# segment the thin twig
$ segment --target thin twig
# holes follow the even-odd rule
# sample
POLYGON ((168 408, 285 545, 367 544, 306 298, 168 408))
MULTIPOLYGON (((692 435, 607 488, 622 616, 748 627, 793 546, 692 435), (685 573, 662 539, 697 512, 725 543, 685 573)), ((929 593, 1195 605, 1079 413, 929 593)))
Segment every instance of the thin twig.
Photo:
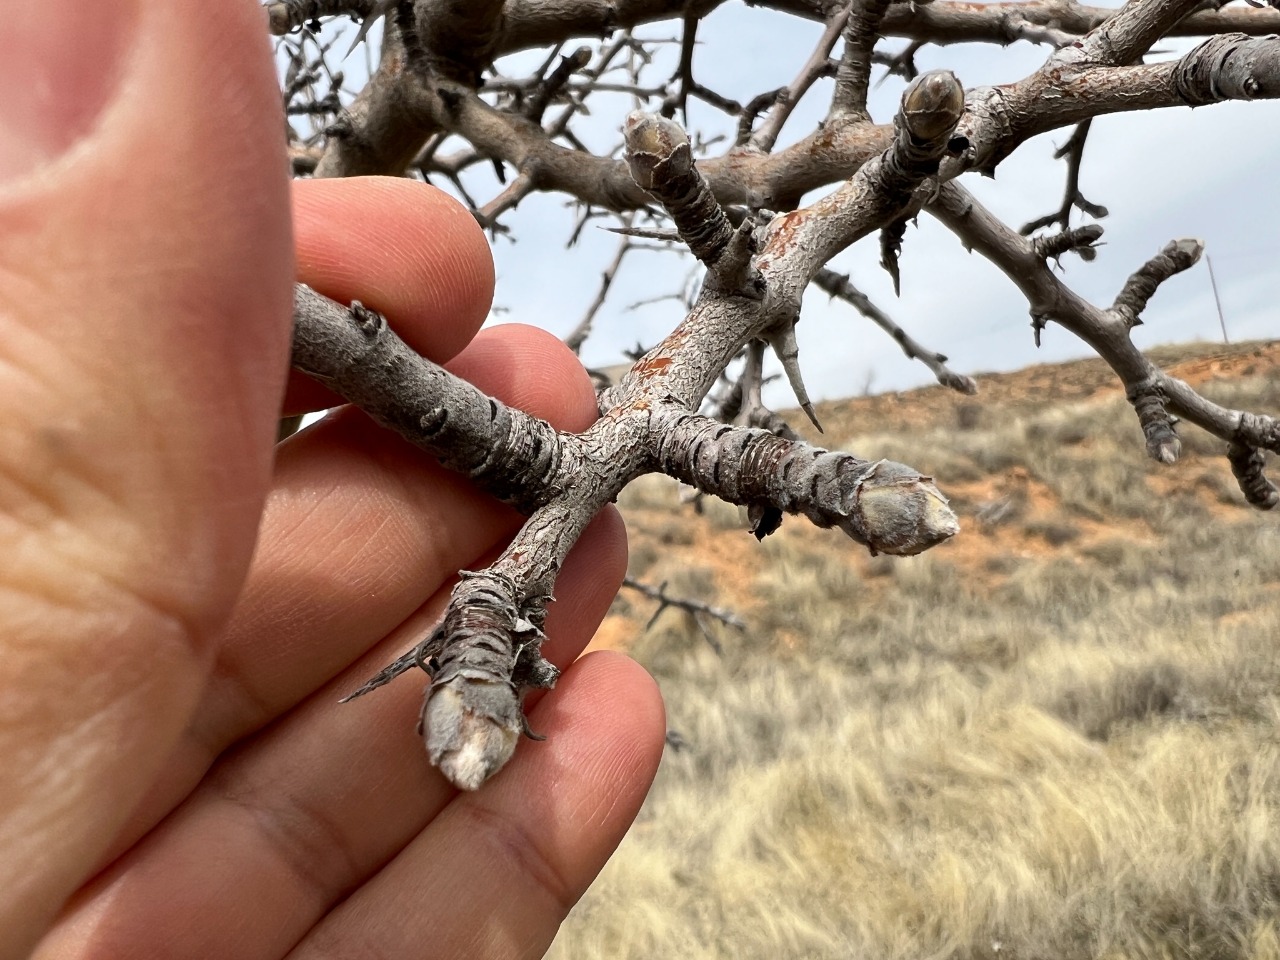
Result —
POLYGON ((1088 119, 1077 126, 1068 140, 1054 153, 1054 159, 1067 159, 1067 178, 1063 200, 1058 210, 1026 223, 1019 231, 1024 235, 1029 235, 1037 230, 1056 224, 1063 230, 1068 230, 1071 210, 1076 207, 1089 216, 1096 218, 1106 218, 1109 212, 1106 207, 1089 202, 1081 193, 1079 183, 1084 149, 1093 119, 1088 119))
MULTIPOLYGON (((610 289, 627 253, 634 249, 630 241, 624 238, 619 244, 614 257, 602 273, 600 285, 596 296, 575 328, 563 341, 576 354, 580 352, 582 345, 590 334, 595 317, 605 302, 610 289)), ((625 222, 630 223, 630 215, 625 222)))
POLYGON ((693 615, 697 619, 698 615, 708 616, 728 626, 738 630, 746 630, 747 623, 729 609, 712 605, 692 598, 673 596, 667 592, 667 581, 656 587, 628 575, 623 582, 624 587, 631 589, 651 599, 658 601, 659 605, 647 623, 645 629, 650 629, 662 613, 671 608, 683 610, 693 615))
POLYGON ((890 335, 899 344, 907 358, 920 360, 935 376, 941 385, 971 396, 977 392, 977 383, 971 377, 955 373, 946 366, 947 357, 941 353, 930 350, 916 341, 863 293, 851 284, 849 276, 825 268, 820 270, 814 280, 815 285, 832 296, 848 303, 890 335))
POLYGON ((772 108, 750 139, 748 144, 765 154, 772 150, 785 123, 804 95, 818 78, 829 73, 829 56, 850 17, 850 6, 845 6, 831 16, 814 50, 791 83, 775 96, 772 108))

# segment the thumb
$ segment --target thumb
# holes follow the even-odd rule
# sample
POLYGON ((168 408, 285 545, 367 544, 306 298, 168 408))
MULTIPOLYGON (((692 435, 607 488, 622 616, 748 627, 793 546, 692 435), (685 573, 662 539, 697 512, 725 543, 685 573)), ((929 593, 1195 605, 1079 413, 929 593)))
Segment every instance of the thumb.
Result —
POLYGON ((270 469, 274 423, 286 373, 293 270, 281 115, 263 16, 252 0, 49 0, 9 5, 0 34, 0 501, 0 871, 2 956, 23 955, 62 901, 86 875, 144 789, 186 721, 210 659, 210 647, 245 574, 270 469))

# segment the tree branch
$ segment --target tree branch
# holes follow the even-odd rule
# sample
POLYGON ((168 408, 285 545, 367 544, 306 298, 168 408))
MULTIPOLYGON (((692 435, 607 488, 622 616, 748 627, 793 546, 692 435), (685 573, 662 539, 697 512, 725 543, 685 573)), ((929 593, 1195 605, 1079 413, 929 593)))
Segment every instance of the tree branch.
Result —
POLYGON ((1165 35, 1180 21, 1200 5, 1201 0, 1142 0, 1142 2, 1129 3, 1091 32, 1075 50, 1062 52, 1062 60, 1081 58, 1087 62, 1114 66, 1131 64, 1143 56, 1158 39, 1165 35))
POLYGON ((977 385, 973 378, 955 373, 946 366, 947 356, 927 349, 912 338, 897 324, 865 295, 851 284, 849 277, 824 267, 815 277, 814 284, 832 296, 845 301, 888 333, 899 345, 908 358, 920 360, 935 376, 940 384, 964 394, 972 395, 977 393, 977 385))
POLYGON ((438 457, 443 465, 464 475, 483 490, 528 514, 548 501, 556 493, 554 483, 566 452, 557 432, 543 421, 498 402, 410 349, 390 328, 382 316, 356 303, 346 308, 299 283, 295 289, 293 365, 365 410, 375 421, 438 457))
POLYGON ((653 435, 662 471, 700 490, 732 503, 806 515, 817 527, 837 527, 875 554, 915 555, 953 536, 960 529, 945 499, 929 478, 906 466, 884 460, 869 462, 845 453, 832 453, 804 442, 784 439, 765 429, 730 426, 711 418, 667 407, 655 419, 653 435))
MULTIPOLYGON (((718 607, 690 598, 674 597, 667 593, 665 582, 656 588, 628 575, 622 585, 658 602, 658 606, 649 620, 646 629, 651 628, 661 614, 670 608, 681 609, 694 616, 695 620, 701 615, 706 615, 737 630, 745 630, 748 624, 730 610, 718 607)), ((708 639, 712 644, 713 648, 720 652, 718 645, 714 643, 708 635, 708 639)))
POLYGON ((1019 231, 1026 236, 1042 228, 1056 224, 1066 231, 1070 226, 1070 212, 1075 207, 1093 218, 1104 218, 1109 215, 1106 207, 1089 202, 1080 191, 1079 182, 1084 149, 1092 122, 1092 117, 1079 124, 1065 143, 1054 152, 1054 159, 1067 159, 1067 178, 1062 204, 1057 211, 1027 223, 1019 231))
POLYGON ((800 374, 795 327, 807 286, 816 281, 859 307, 948 385, 968 391, 973 382, 950 371, 825 265, 844 248, 880 229, 892 264, 904 219, 924 206, 1007 273, 1029 298, 1036 335, 1052 319, 1089 342, 1120 376, 1153 458, 1169 463, 1178 457, 1177 416, 1228 440, 1228 458, 1249 502, 1271 508, 1280 496, 1263 474, 1263 450, 1280 451, 1280 423, 1269 417, 1219 408, 1142 357, 1129 336, 1159 282, 1195 261, 1195 245, 1173 244, 1136 273, 1108 311, 1087 303, 1064 286, 1046 262, 1071 249, 1089 257, 1102 229, 1093 225, 1029 241, 984 211, 953 179, 972 169, 989 173, 1028 137, 1073 124, 1063 227, 1079 198, 1079 163, 1090 118, 1108 113, 1280 96, 1280 38, 1244 35, 1280 27, 1277 10, 1193 10, 1195 0, 1140 0, 1116 12, 1055 0, 1015 4, 893 3, 882 0, 764 0, 762 5, 827 24, 820 43, 788 89, 741 106, 694 83, 691 62, 696 26, 721 0, 402 0, 341 6, 322 0, 284 0, 268 5, 274 30, 344 10, 368 17, 390 8, 381 64, 369 84, 331 126, 316 176, 402 171, 416 156, 424 169, 454 177, 484 159, 517 171, 513 181, 477 213, 489 224, 533 190, 562 190, 596 211, 664 210, 709 275, 681 324, 597 398, 601 419, 580 434, 563 433, 489 398, 408 349, 379 315, 356 304, 345 307, 298 287, 294 363, 527 515, 527 522, 493 566, 462 576, 439 627, 354 694, 363 693, 418 665, 433 676, 421 715, 429 756, 460 788, 472 789, 501 767, 526 729, 521 706, 525 692, 554 683, 555 669, 541 657, 543 615, 562 562, 592 516, 638 475, 659 470, 748 508, 757 537, 775 530, 785 510, 842 530, 877 553, 914 554, 956 533, 955 518, 930 479, 903 465, 868 461, 802 443, 760 400, 764 345, 773 347, 805 413, 814 412, 800 374), (939 70, 913 79, 891 124, 871 124, 865 104, 876 37, 887 33, 922 42, 1048 42, 1057 48, 1040 68, 1016 83, 964 91, 953 75, 939 70), (591 155, 568 125, 587 97, 607 88, 660 101, 672 114, 689 93, 747 119, 735 148, 695 164, 689 136, 670 119, 636 111, 627 119, 625 160, 591 155), (533 76, 481 86, 481 74, 502 54, 678 16, 686 27, 675 77, 647 88, 637 67, 622 85, 600 82, 619 50, 648 63, 644 45, 625 35, 598 47, 597 66, 572 79, 590 54, 585 46, 558 64, 546 56, 533 76), (826 124, 798 142, 773 153, 781 126, 815 78, 830 73, 830 52, 843 31, 845 47, 826 124), (727 410, 746 425, 728 425, 696 412, 726 368, 746 351, 747 363, 727 410), (1218 33, 1178 60, 1133 66, 1157 38, 1198 30, 1218 33), (442 142, 457 133, 469 144, 455 155, 436 156, 442 142), (557 95, 569 101, 559 118, 543 127, 542 117, 557 95), (832 182, 840 185, 802 208, 801 197, 832 182), (750 121, 768 104, 772 112, 751 136, 750 121))
POLYGON ((590 64, 591 50, 585 46, 580 46, 571 54, 563 56, 552 72, 539 83, 524 106, 525 117, 536 123, 540 123, 547 107, 553 98, 558 95, 575 73, 590 64))
MULTIPOLYGON (((970 93, 968 107, 971 121, 960 129, 973 143, 973 151, 965 157, 963 166, 989 172, 1029 137, 1105 114, 1181 106, 1197 106, 1229 100, 1275 99, 1280 96, 1280 37, 1249 38, 1241 33, 1212 37, 1179 59, 1148 65, 1094 67, 1065 56, 1069 51, 1059 51, 1045 66, 1021 82, 1001 87, 978 88, 970 93)), ((944 176, 955 176, 959 169, 944 169, 944 176)))
POLYGON ((409 68, 409 56, 402 40, 402 33, 394 23, 389 23, 383 35, 382 54, 376 71, 352 103, 328 129, 325 149, 315 169, 315 177, 361 176, 403 171, 428 137, 437 129, 429 100, 420 89, 416 73, 409 68))
POLYGON ((879 36, 880 24, 890 5, 890 0, 853 0, 851 12, 846 14, 847 26, 844 31, 844 49, 837 71, 834 91, 828 120, 845 117, 867 122, 871 119, 867 111, 867 95, 869 86, 873 49, 879 36))
POLYGON ((1260 461, 1251 451, 1262 449, 1280 453, 1280 422, 1273 418, 1224 408, 1206 399, 1181 380, 1171 377, 1140 353, 1129 337, 1131 327, 1120 314, 1095 307, 1067 288, 1037 254, 1033 243, 998 220, 959 185, 951 182, 942 188, 936 201, 926 209, 960 237, 964 244, 989 259, 1017 285, 1029 301, 1034 326, 1053 320, 1087 342, 1119 376, 1131 403, 1142 406, 1141 419, 1149 456, 1166 463, 1177 457, 1177 449, 1163 426, 1171 427, 1167 414, 1178 416, 1245 451, 1231 460, 1242 465, 1237 475, 1251 504, 1268 509, 1277 501, 1265 493, 1260 461))
POLYGON ((572 332, 565 339, 565 343, 575 354, 580 352, 582 345, 590 334, 595 316, 603 305, 614 280, 626 255, 633 247, 630 239, 625 236, 620 243, 613 259, 602 273, 600 286, 596 297, 572 332))
POLYGON ((961 88, 950 72, 940 71, 920 76, 904 94, 897 120, 899 133, 888 150, 864 165, 848 182, 809 206, 780 216, 769 225, 755 266, 765 279, 766 291, 763 300, 725 296, 706 288, 693 310, 677 329, 640 360, 615 391, 637 390, 654 401, 669 397, 694 410, 723 370, 751 339, 772 339, 773 331, 784 331, 795 324, 804 290, 829 259, 857 240, 897 217, 911 200, 916 187, 937 170, 962 111, 961 88))
MULTIPOLYGON (((601 394, 602 418, 580 435, 559 434, 534 417, 519 415, 408 350, 380 316, 358 305, 345 309, 301 286, 297 289, 294 363, 374 416, 532 515, 512 543, 487 571, 463 577, 437 630, 352 695, 359 696, 418 664, 434 675, 422 713, 429 755, 452 782, 472 790, 506 762, 525 723, 519 706, 526 690, 554 682, 554 671, 540 656, 542 612, 560 566, 591 517, 639 474, 661 469, 704 490, 765 512, 800 511, 820 525, 838 527, 875 552, 914 554, 956 533, 956 520, 930 479, 902 465, 831 453, 757 429, 729 427, 694 413, 715 378, 748 341, 785 323, 794 324, 803 287, 830 255, 897 213, 923 179, 936 170, 961 112, 960 86, 948 72, 921 76, 904 95, 892 147, 830 196, 775 223, 759 268, 773 297, 755 300, 707 284, 689 317, 673 335, 636 362, 619 387, 601 394)), ((661 125, 643 143, 654 148, 655 165, 668 164, 680 150, 680 141, 661 125)))
MULTIPOLYGON (((930 43, 988 43, 1004 45, 1019 39, 1033 39, 1023 31, 1032 27, 1056 31, 1071 37, 1082 37, 1116 15, 1116 8, 1090 6, 1059 0, 1032 0, 1028 2, 982 3, 895 3, 888 8, 879 26, 883 35, 930 43)), ((573 0, 567 3, 544 0, 508 0, 500 31, 494 39, 494 57, 580 38, 600 38, 618 30, 682 16, 686 0, 573 0)), ((1201 9, 1181 19, 1164 35, 1172 37, 1196 37, 1227 32, 1240 32, 1259 37, 1280 30, 1280 11, 1270 8, 1227 6, 1215 10, 1201 9)), ((268 5, 272 32, 283 35, 313 17, 303 14, 313 2, 320 17, 348 13, 364 16, 376 4, 372 0, 278 0, 268 5)), ((824 23, 831 14, 828 0, 760 0, 757 5, 824 23)), ((704 17, 725 0, 704 0, 695 8, 704 17)))
MULTIPOLYGON (((1004 44, 1020 38, 1015 32, 1022 25, 1053 29, 1074 37, 1080 37, 1094 30, 1116 15, 1115 7, 1096 7, 1058 0, 1032 0, 1034 2, 893 4, 881 22, 884 34, 935 43, 982 42, 1004 44)), ((1171 37, 1194 37, 1226 32, 1241 32, 1259 37, 1280 30, 1280 12, 1239 7, 1224 7, 1217 10, 1200 10, 1184 17, 1169 28, 1164 35, 1171 37)))
MULTIPOLYGON (((1032 249, 1040 260, 1058 259, 1067 252, 1075 252, 1087 261, 1093 260, 1096 255, 1096 245, 1103 234, 1103 228, 1096 224, 1089 224, 1048 235, 1043 235, 1031 238, 1032 249)), ((1028 231, 1025 226, 1019 232, 1026 236, 1028 231)))
MULTIPOLYGON (((943 180, 973 168, 989 172, 1018 145, 1033 136, 1107 113, 1209 103, 1226 99, 1256 99, 1280 97, 1280 39, 1233 36, 1212 38, 1179 60, 1132 67, 1090 67, 1054 61, 1019 83, 970 91, 966 118, 959 131, 970 142, 970 149, 942 167, 943 180)), ((380 66, 378 74, 353 105, 345 124, 320 163, 317 175, 390 172, 383 164, 416 151, 420 138, 395 137, 393 128, 413 117, 427 130, 437 127, 465 136, 480 154, 499 158, 530 177, 535 189, 565 191, 585 203, 612 210, 639 209, 646 201, 620 162, 555 145, 539 127, 484 103, 473 90, 442 81, 428 88, 380 66), (394 94, 371 93, 389 85, 394 94)), ((789 209, 803 193, 845 178, 888 145, 893 131, 888 125, 837 124, 772 155, 739 150, 699 164, 715 196, 721 202, 789 209)))
POLYGON ((1170 241, 1162 251, 1133 273, 1117 296, 1111 309, 1130 328, 1141 324, 1141 314, 1161 283, 1178 273, 1190 268, 1198 262, 1204 249, 1202 241, 1191 239, 1170 241))
POLYGON ((438 75, 475 87, 479 85, 481 72, 499 55, 501 28, 504 12, 504 0, 412 0, 416 30, 430 66, 438 75))
POLYGON ((764 153, 770 152, 775 145, 783 127, 795 108, 816 80, 828 72, 830 54, 849 18, 850 8, 846 6, 837 10, 831 17, 813 52, 790 84, 786 87, 770 93, 769 112, 755 133, 746 138, 741 138, 749 147, 764 153))
MULTIPOLYGON (((936 43, 984 42, 1003 45, 1019 38, 1010 34, 1011 22, 1053 29, 1078 37, 1087 34, 1116 14, 1115 7, 1097 7, 1059 0, 1033 0, 1027 3, 894 3, 883 16, 880 29, 884 35, 936 43)), ((556 43, 571 37, 601 37, 616 29, 625 29, 681 16, 686 0, 577 0, 559 3, 546 0, 512 0, 507 5, 504 28, 499 42, 500 54, 556 43)), ((1180 37, 1239 31, 1259 36, 1280 30, 1280 11, 1245 7, 1226 7, 1194 12, 1174 25, 1166 35, 1180 37)), ((760 0, 757 5, 825 23, 834 7, 830 0, 760 0)), ((703 17, 724 0, 705 0, 696 7, 703 17)))
POLYGON ((627 116, 623 129, 627 160, 633 180, 662 204, 675 223, 677 232, 697 259, 714 270, 728 247, 735 230, 703 177, 695 168, 690 145, 684 130, 672 120, 656 115, 636 111, 627 116))

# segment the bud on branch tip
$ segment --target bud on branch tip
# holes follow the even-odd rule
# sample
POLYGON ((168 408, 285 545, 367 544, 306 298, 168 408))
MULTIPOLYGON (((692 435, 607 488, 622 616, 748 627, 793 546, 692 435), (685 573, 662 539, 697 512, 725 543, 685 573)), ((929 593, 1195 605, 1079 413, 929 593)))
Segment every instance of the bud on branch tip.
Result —
POLYGON ((901 114, 911 135, 919 140, 932 140, 947 135, 959 121, 963 113, 965 100, 964 89, 954 74, 947 70, 936 70, 920 75, 903 93, 901 114))

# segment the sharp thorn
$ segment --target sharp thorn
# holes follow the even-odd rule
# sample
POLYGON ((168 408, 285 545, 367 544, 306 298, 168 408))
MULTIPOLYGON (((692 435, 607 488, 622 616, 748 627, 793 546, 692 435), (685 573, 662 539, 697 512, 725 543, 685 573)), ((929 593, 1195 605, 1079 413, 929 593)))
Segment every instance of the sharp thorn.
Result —
POLYGON ((801 408, 805 413, 810 421, 818 431, 820 433, 824 433, 823 427, 817 418, 812 404, 806 401, 801 403, 801 408))
POLYGON ((531 740, 538 742, 542 742, 546 740, 547 736, 536 732, 530 726, 527 717, 522 713, 521 717, 522 731, 524 736, 531 740))
POLYGON ((769 340, 771 346, 782 365, 790 385, 802 410, 820 433, 824 431, 816 416, 801 375, 798 360, 798 345, 793 324, 787 324, 779 331, 774 333, 769 340))
POLYGON ((415 667, 422 665, 419 660, 420 645, 412 650, 398 658, 371 678, 355 691, 338 701, 340 703, 347 703, 372 691, 390 682, 397 677, 415 667))
POLYGON ((386 15, 392 5, 392 0, 380 0, 369 14, 362 21, 355 38, 344 56, 343 60, 350 56, 365 38, 376 21, 386 15))

